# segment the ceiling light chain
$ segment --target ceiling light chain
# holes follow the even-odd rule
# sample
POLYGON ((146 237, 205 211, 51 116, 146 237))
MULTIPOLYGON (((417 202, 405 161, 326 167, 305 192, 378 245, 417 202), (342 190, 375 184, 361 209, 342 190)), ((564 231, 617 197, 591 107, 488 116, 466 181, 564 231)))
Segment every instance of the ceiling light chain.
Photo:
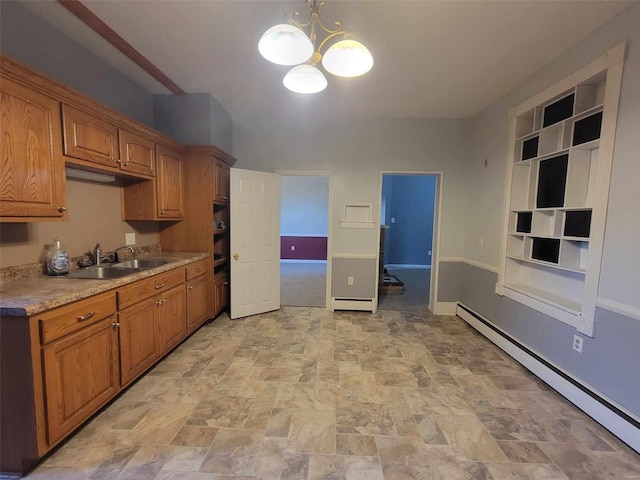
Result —
POLYGON ((337 76, 350 77, 361 76, 373 67, 373 59, 367 48, 361 43, 351 39, 349 33, 342 28, 341 22, 335 21, 333 29, 325 26, 319 17, 320 9, 327 2, 315 0, 305 0, 311 9, 311 15, 306 22, 298 21, 299 12, 295 11, 288 24, 279 24, 267 30, 260 40, 258 47, 262 56, 271 62, 282 65, 298 65, 289 71, 283 80, 285 87, 298 93, 317 93, 327 87, 326 79, 316 65, 321 61, 325 70, 337 76), (335 43, 322 55, 321 51, 329 41, 341 35, 343 39, 335 43), (327 34, 316 49, 318 26, 327 34), (303 30, 309 26, 309 36, 303 30))

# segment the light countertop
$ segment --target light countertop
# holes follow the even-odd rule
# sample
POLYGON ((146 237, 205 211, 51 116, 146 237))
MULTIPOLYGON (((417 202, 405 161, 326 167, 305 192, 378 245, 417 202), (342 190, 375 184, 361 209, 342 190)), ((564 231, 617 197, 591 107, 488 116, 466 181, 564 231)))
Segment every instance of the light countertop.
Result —
POLYGON ((147 258, 171 260, 171 262, 154 268, 143 270, 127 276, 115 279, 83 279, 48 276, 43 275, 11 281, 5 281, 0 286, 0 316, 29 316, 69 303, 79 300, 153 276, 188 264, 209 257, 209 253, 177 252, 165 252, 137 258, 147 258))

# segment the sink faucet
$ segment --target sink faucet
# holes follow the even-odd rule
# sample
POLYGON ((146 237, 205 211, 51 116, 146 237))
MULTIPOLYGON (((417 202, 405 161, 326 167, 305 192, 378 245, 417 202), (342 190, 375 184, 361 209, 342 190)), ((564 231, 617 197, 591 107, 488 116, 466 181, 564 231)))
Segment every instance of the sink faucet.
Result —
POLYGON ((135 254, 134 248, 128 245, 124 245, 126 246, 122 246, 118 247, 111 252, 108 256, 108 261, 112 262, 113 263, 118 263, 119 261, 118 255, 118 251, 124 249, 128 249, 132 255, 135 254))
POLYGON ((97 267, 103 262, 112 263, 116 263, 119 261, 118 256, 118 251, 122 249, 127 249, 132 253, 130 254, 135 254, 133 247, 127 245, 118 247, 109 254, 108 255, 104 254, 100 244, 96 244, 93 251, 94 263, 97 267))

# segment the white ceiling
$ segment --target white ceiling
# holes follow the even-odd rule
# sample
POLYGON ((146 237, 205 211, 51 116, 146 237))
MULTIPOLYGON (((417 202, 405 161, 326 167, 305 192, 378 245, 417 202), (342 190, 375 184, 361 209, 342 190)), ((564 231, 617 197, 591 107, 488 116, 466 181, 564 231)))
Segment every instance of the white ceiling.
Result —
MULTIPOLYGON (((187 92, 209 92, 228 109, 232 116, 303 113, 312 109, 315 115, 362 117, 469 117, 481 111, 562 53, 631 5, 633 1, 596 0, 424 1, 387 0, 367 1, 330 0, 321 11, 321 19, 329 25, 337 19, 369 48, 375 60, 374 68, 364 77, 344 79, 328 75, 329 87, 320 94, 305 96, 287 91, 280 83, 288 68, 271 64, 258 55, 257 42, 266 29, 297 9, 306 20, 308 10, 303 1, 184 0, 144 1, 82 0, 88 7, 187 92)), ((54 1, 26 1, 27 6, 109 63, 154 93, 168 93, 163 87, 54 1)))

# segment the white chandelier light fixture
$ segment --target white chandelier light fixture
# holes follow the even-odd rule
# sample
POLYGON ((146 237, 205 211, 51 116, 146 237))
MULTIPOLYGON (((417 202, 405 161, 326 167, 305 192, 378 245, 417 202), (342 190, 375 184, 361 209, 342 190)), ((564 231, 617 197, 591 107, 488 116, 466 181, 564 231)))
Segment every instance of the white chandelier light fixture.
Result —
POLYGON ((288 24, 284 23, 273 26, 264 33, 259 42, 258 47, 260 54, 274 64, 294 66, 284 77, 283 83, 286 88, 297 93, 310 94, 319 92, 325 89, 328 83, 324 75, 317 66, 320 62, 325 70, 334 75, 344 77, 356 77, 366 73, 373 67, 373 57, 367 48, 361 43, 349 38, 348 32, 343 29, 340 22, 334 22, 335 29, 327 28, 319 18, 319 10, 327 2, 315 0, 305 0, 311 9, 311 16, 307 22, 298 21, 299 12, 295 12, 288 24), (316 48, 318 27, 327 34, 316 48), (329 42, 342 35, 342 39, 333 44, 322 54, 321 52, 329 42), (309 34, 304 32, 308 26, 309 34))

